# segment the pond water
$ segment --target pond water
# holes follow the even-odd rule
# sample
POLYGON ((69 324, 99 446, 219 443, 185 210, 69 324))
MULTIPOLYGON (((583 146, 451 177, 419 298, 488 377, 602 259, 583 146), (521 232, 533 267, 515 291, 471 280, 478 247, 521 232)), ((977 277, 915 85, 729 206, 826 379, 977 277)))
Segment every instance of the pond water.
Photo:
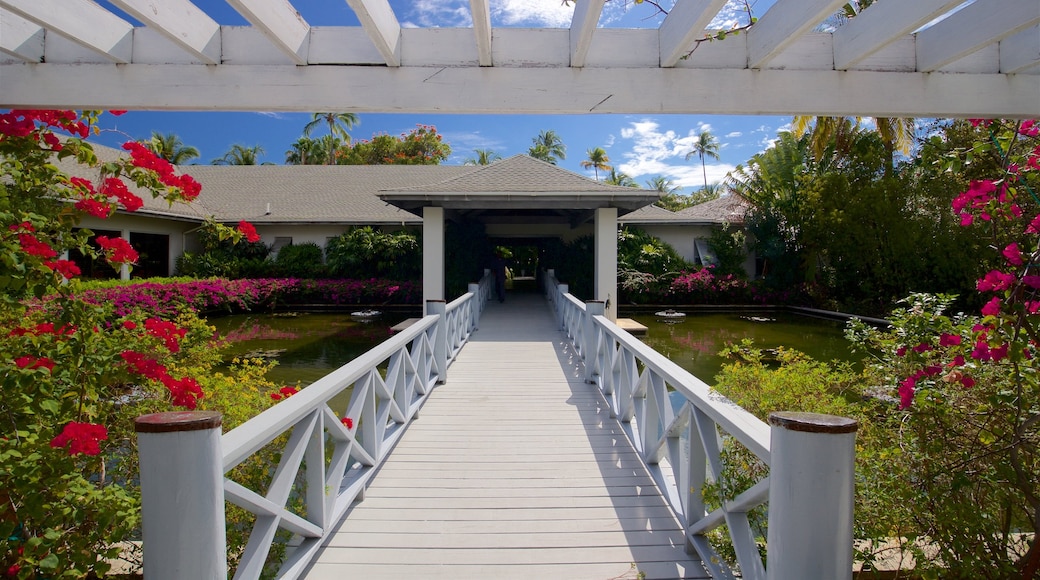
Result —
MULTIPOLYGON (((271 380, 282 384, 306 386, 387 339, 391 334, 390 328, 406 318, 418 316, 418 312, 384 312, 381 317, 370 321, 360 321, 352 318, 349 313, 308 313, 248 314, 219 317, 210 321, 230 344, 225 352, 228 361, 235 357, 257 357, 279 361, 278 365, 267 375, 271 380)), ((716 354, 729 343, 737 343, 744 338, 751 338, 760 349, 786 347, 803 351, 819 360, 855 360, 843 335, 844 323, 783 312, 735 312, 703 314, 689 313, 680 323, 666 323, 652 314, 622 314, 647 326, 649 330, 643 341, 710 385, 725 361, 716 354)))
POLYGON ((726 360, 717 354, 729 344, 736 344, 746 338, 752 339, 758 349, 774 349, 781 347, 802 351, 817 360, 858 362, 860 358, 850 352, 850 344, 844 337, 845 322, 779 311, 745 311, 737 312, 689 313, 679 322, 667 321, 651 313, 627 315, 648 328, 648 332, 641 340, 711 386, 726 360))
POLYGON ((267 375, 272 381, 288 385, 308 385, 384 341, 391 336, 391 327, 410 317, 418 317, 419 313, 384 311, 382 315, 372 320, 359 320, 351 317, 350 313, 306 313, 245 314, 219 317, 209 321, 230 344, 225 351, 228 363, 234 357, 262 358, 279 362, 267 375))

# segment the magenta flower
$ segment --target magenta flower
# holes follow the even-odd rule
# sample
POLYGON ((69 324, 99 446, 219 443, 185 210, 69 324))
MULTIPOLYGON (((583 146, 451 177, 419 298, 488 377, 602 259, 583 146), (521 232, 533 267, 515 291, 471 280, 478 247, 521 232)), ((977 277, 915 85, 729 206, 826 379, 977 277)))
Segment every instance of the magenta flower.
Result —
POLYGON ((1021 266, 1024 262, 1023 258, 1017 243, 1011 243, 1004 249, 1002 253, 1009 263, 1015 266, 1021 266))

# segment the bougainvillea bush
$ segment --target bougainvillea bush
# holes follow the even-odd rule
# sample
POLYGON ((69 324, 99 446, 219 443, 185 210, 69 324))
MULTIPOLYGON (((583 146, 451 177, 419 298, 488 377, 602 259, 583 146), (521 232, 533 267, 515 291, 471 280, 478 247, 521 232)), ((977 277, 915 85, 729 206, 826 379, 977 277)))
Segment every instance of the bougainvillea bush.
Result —
MULTIPOLYGON (((107 219, 119 208, 133 212, 144 205, 140 193, 173 202, 189 201, 201 192, 198 183, 136 142, 125 143, 126 158, 102 164, 86 141, 102 114, 94 112, 15 110, 0 115, 0 421, 0 574, 16 579, 103 576, 109 566, 103 558, 115 556, 138 522, 138 500, 132 488, 133 443, 132 422, 134 415, 155 410, 195 409, 205 400, 205 375, 215 362, 211 328, 188 310, 164 317, 134 309, 117 310, 112 302, 92 303, 80 298, 79 268, 61 256, 72 248, 95 258, 100 254, 115 268, 135 263, 138 255, 126 240, 99 237, 97 250, 87 243, 91 231, 76 229, 83 214, 107 219), (46 309, 34 306, 32 298, 48 297, 46 309), (59 167, 76 166, 75 174, 64 173, 59 167)), ((247 226, 220 230, 228 238, 253 236, 247 226)))

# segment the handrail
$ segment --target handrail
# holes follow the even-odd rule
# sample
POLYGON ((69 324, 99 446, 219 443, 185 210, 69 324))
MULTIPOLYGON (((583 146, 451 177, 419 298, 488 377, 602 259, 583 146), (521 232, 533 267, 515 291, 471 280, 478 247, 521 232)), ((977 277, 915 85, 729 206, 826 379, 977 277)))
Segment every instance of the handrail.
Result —
POLYGON ((687 539, 715 578, 730 578, 732 573, 708 542, 705 534, 723 524, 727 525, 743 578, 764 579, 766 575, 746 512, 768 501, 768 477, 710 514, 706 513, 701 490, 709 479, 716 481, 722 476, 721 444, 723 436, 733 438, 768 464, 770 460, 770 426, 708 387, 705 383, 637 339, 604 316, 604 303, 594 301, 584 304, 569 294, 566 285, 559 284, 553 272, 548 272, 545 291, 556 312, 560 326, 584 361, 586 380, 597 385, 601 394, 647 466, 664 498, 686 530, 687 539), (672 401, 672 392, 683 398, 681 407, 676 412, 672 401))
POLYGON ((225 499, 257 516, 234 579, 259 579, 278 528, 289 530, 296 536, 296 545, 281 566, 277 578, 296 579, 305 570, 327 537, 355 502, 362 500, 368 484, 410 422, 414 420, 436 384, 446 381, 446 369, 474 332, 490 292, 491 277, 487 273, 478 284, 470 285, 471 291, 447 305, 430 308, 431 313, 374 348, 231 431, 222 437, 225 499), (289 434, 279 462, 265 494, 251 490, 227 477, 231 469, 284 434, 289 434), (353 391, 345 408, 333 409, 329 402, 350 387, 353 391), (301 516, 286 508, 295 493, 305 506, 301 516), (304 489, 297 490, 301 479, 297 474, 303 470, 304 489))

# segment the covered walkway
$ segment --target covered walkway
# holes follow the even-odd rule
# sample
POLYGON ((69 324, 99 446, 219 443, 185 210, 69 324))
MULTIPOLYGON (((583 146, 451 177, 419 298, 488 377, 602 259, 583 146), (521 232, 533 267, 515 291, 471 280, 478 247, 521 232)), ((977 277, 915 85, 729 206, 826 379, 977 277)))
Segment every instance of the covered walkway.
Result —
POLYGON ((647 579, 709 578, 696 555, 686 554, 683 533, 640 460, 593 385, 584 383, 580 360, 566 343, 542 297, 532 294, 514 294, 503 305, 492 300, 482 316, 480 328, 450 368, 447 382, 437 387, 368 488, 365 499, 353 507, 305 576, 311 580, 339 578, 508 579, 566 580, 636 578, 641 571, 647 579))

